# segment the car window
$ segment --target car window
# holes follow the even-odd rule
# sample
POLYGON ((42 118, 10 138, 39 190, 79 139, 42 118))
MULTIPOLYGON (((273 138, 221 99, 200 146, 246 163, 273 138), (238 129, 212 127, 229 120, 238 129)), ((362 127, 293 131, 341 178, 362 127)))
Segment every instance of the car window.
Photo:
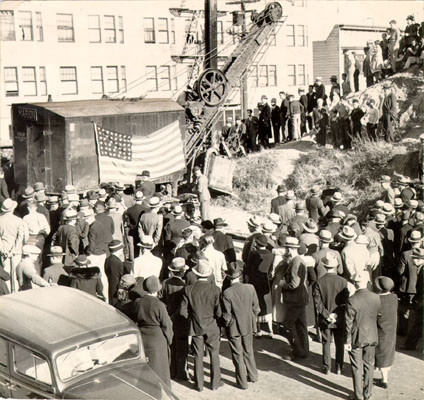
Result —
POLYGON ((130 359, 139 358, 141 354, 141 348, 137 335, 135 333, 99 339, 98 341, 85 344, 61 354, 55 359, 60 380, 64 381, 83 374, 88 371, 116 362, 130 359))
POLYGON ((5 339, 1 338, 0 339, 0 369, 8 369, 8 343, 5 339))
POLYGON ((13 345, 14 353, 14 365, 15 371, 21 374, 31 378, 37 381, 50 385, 52 384, 51 373, 49 365, 47 361, 34 353, 32 351, 18 345, 13 345))

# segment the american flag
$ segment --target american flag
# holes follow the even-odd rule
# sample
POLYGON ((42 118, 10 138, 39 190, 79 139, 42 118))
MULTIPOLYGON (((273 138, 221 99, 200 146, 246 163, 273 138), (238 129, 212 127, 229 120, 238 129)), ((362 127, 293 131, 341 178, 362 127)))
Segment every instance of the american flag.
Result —
POLYGON ((100 182, 115 181, 130 184, 135 182, 136 175, 141 173, 144 170, 149 170, 151 174, 151 179, 157 179, 184 169, 185 162, 182 139, 178 120, 146 136, 129 135, 116 132, 102 127, 93 123, 96 141, 99 165, 100 182))

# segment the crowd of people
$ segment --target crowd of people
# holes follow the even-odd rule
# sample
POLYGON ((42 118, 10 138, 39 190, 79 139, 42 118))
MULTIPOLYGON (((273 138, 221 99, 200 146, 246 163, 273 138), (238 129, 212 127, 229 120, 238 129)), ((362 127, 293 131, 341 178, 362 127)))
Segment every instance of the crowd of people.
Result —
MULTIPOLYGON (((70 286, 102 299, 126 314, 139 326, 149 366, 170 386, 172 380, 191 381, 187 361, 190 350, 194 358, 194 388, 201 392, 204 387, 203 355, 206 349, 210 357, 211 389, 216 390, 222 386, 219 352, 222 339, 228 339, 235 371, 237 388, 244 389, 258 380, 253 344, 254 338, 274 338, 274 332, 286 337, 291 348, 291 354, 281 354, 282 360, 308 359, 310 333, 322 344, 322 373, 343 374, 344 350, 348 350, 351 364, 355 399, 370 399, 373 383, 388 388, 388 372, 394 361, 397 333, 406 336, 403 349, 415 350, 420 339, 423 321, 424 207, 421 186, 404 176, 394 182, 388 175, 381 178, 382 194, 362 221, 349 207, 338 188, 313 186, 305 200, 298 199, 295 192, 279 185, 267 217, 252 216, 247 222, 250 234, 245 240, 241 254, 237 256, 232 237, 225 231, 226 223, 222 218, 208 219, 208 205, 197 213, 197 198, 186 195, 184 203, 177 201, 168 202, 157 193, 148 171, 144 171, 136 182, 134 195, 127 194, 123 185, 114 183, 81 195, 69 184, 60 196, 47 194, 42 181, 27 187, 16 201, 3 194, 0 219, 0 294, 53 285, 70 286), (330 344, 333 335, 336 349, 335 364, 331 363, 330 344), (381 371, 381 378, 373 381, 374 367, 381 371)), ((208 183, 198 167, 195 191, 204 203, 208 183)))

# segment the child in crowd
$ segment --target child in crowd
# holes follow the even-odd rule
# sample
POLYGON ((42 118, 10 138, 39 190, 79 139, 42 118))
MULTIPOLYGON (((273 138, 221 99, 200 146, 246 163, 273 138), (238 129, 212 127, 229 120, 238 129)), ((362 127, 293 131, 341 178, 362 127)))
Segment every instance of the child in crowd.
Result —
POLYGON ((367 126, 367 133, 369 137, 370 140, 376 141, 377 139, 377 128, 379 117, 379 113, 377 108, 375 108, 375 101, 374 99, 370 99, 368 103, 368 108, 366 113, 367 123, 366 128, 367 126))

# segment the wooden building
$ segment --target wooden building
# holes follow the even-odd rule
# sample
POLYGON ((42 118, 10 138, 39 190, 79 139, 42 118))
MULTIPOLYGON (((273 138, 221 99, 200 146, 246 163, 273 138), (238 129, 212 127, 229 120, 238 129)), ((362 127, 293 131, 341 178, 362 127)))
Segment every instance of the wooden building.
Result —
MULTIPOLYGON (((386 27, 365 26, 357 25, 335 25, 325 41, 313 41, 313 65, 314 77, 319 76, 323 78, 324 85, 330 85, 330 77, 333 75, 337 76, 340 83, 342 75, 345 71, 345 58, 343 51, 347 49, 355 51, 359 59, 362 61, 364 57, 364 47, 366 47, 368 42, 382 39, 382 34, 386 31, 386 27)), ((365 79, 361 68, 360 75, 360 88, 365 88, 365 79)))

